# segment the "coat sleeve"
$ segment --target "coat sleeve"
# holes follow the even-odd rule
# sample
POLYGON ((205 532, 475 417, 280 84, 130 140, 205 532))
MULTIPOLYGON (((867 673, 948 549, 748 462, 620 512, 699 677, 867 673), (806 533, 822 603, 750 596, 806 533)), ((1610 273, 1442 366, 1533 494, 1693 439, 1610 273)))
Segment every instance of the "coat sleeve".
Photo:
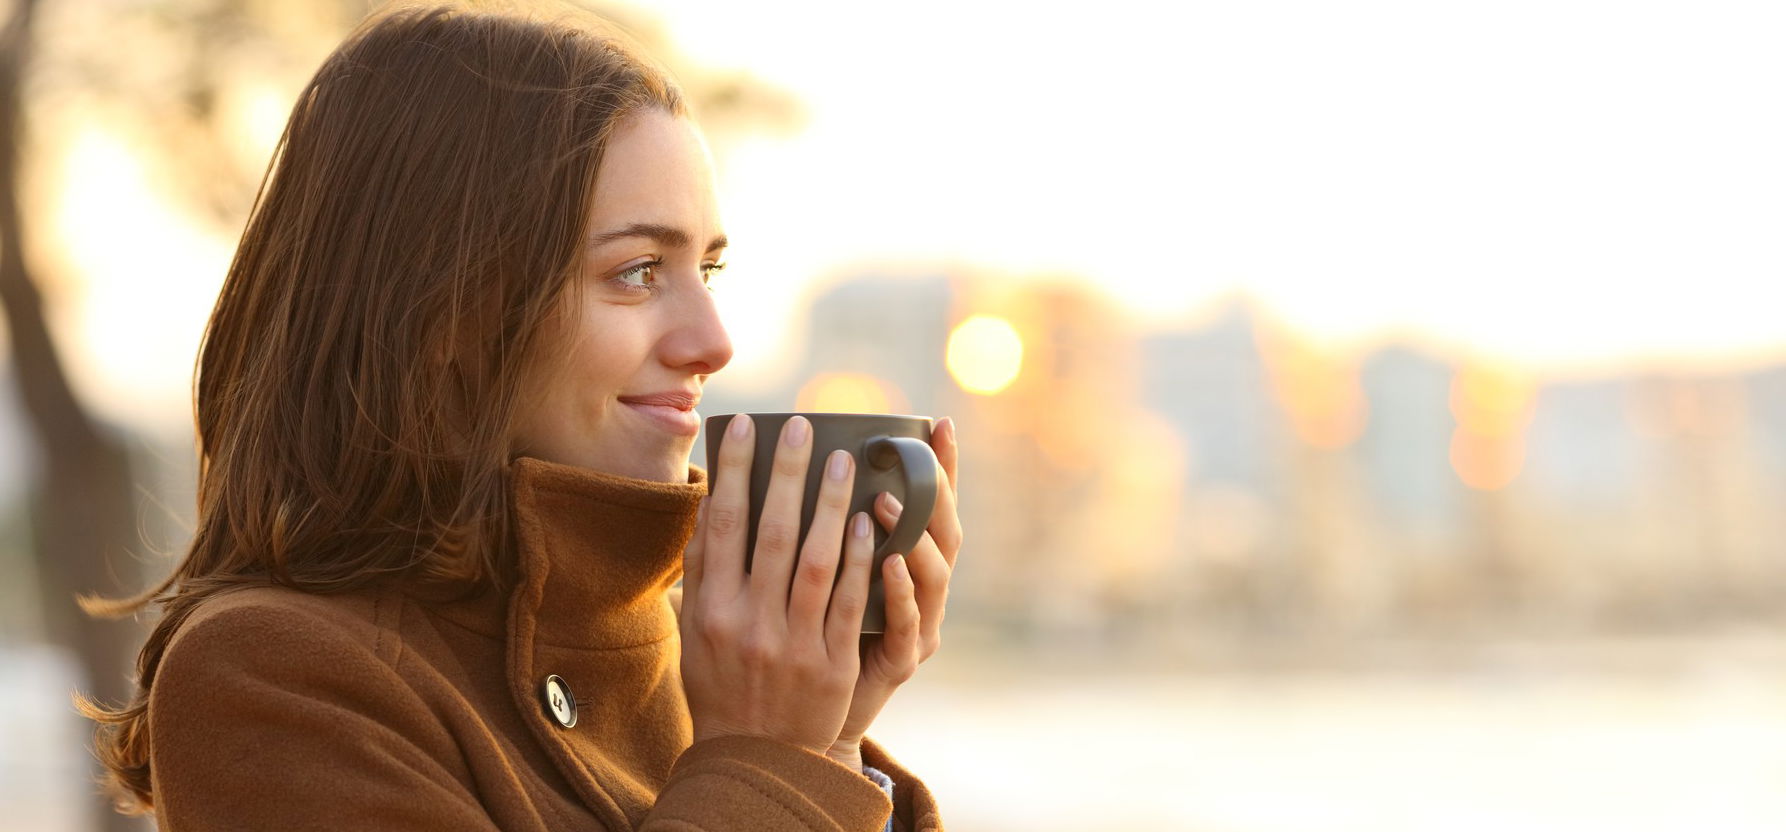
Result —
POLYGON ((364 635, 305 610, 251 605, 229 607, 187 622, 173 638, 152 683, 149 708, 151 774, 159 826, 177 832, 253 829, 326 830, 369 828, 400 831, 498 829, 468 787, 448 766, 457 753, 447 732, 364 635))
POLYGON ((731 735, 706 739, 692 745, 678 758, 646 821, 640 827, 641 832, 724 832, 735 830, 773 829, 806 832, 882 832, 893 808, 885 792, 869 778, 820 754, 769 737, 731 735))
POLYGON ((940 812, 934 795, 918 777, 899 763, 873 737, 864 737, 861 748, 864 766, 876 769, 894 782, 892 822, 893 832, 943 832, 944 828, 940 816, 940 812))

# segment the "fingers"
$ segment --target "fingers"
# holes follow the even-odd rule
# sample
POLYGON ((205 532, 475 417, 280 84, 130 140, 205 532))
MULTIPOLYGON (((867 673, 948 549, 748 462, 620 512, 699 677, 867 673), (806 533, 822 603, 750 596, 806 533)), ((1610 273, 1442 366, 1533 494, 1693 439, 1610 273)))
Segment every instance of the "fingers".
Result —
MULTIPOLYGON (((961 531, 952 493, 947 493, 945 489, 939 489, 937 506, 933 513, 925 535, 939 551, 944 561, 952 571, 960 547, 961 531)), ((891 531, 903 510, 903 505, 890 493, 883 491, 873 505, 877 518, 891 531)))
MULTIPOLYGON (((936 505, 927 528, 951 569, 961 547, 962 537, 958 511, 958 475, 959 447, 952 417, 946 417, 933 428, 932 445, 945 472, 948 488, 939 488, 936 505)), ((893 506, 897 511, 897 500, 893 506)), ((892 499, 890 494, 884 499, 892 499)))
POLYGON ((826 626, 826 643, 830 655, 834 658, 848 654, 855 654, 859 646, 862 624, 868 600, 874 546, 872 523, 867 513, 858 512, 850 519, 843 549, 844 570, 833 591, 826 626))
POLYGON ((797 641, 818 642, 824 640, 826 611, 837 581, 843 549, 843 538, 854 482, 855 467, 853 457, 847 450, 838 449, 828 455, 816 501, 815 512, 796 566, 787 611, 789 631, 797 641))
MULTIPOLYGON (((953 564, 946 556, 946 550, 941 550, 929 532, 925 532, 906 560, 916 586, 915 591, 920 614, 919 660, 926 661, 940 648, 940 628, 945 615, 953 564)), ((877 501, 876 509, 884 525, 890 528, 896 523, 899 514, 898 501, 883 492, 883 500, 877 501), (881 504, 890 504, 892 508, 885 507, 881 504)))
POLYGON ((883 574, 883 583, 887 605, 886 612, 887 624, 879 645, 879 650, 870 663, 871 669, 886 683, 893 685, 902 684, 914 675, 920 661, 921 613, 915 596, 914 583, 904 556, 896 556, 886 558, 883 574))
POLYGON ((688 599, 699 597, 703 577, 705 546, 705 523, 708 503, 711 497, 703 497, 699 505, 694 533, 685 547, 684 557, 683 592, 683 608, 680 617, 684 632, 693 632, 689 627, 701 604, 690 603, 688 599))
POLYGON ((805 488, 812 446, 810 422, 797 414, 784 423, 775 453, 770 481, 765 495, 750 568, 749 591, 760 619, 780 621, 785 629, 788 613, 788 598, 795 551, 800 535, 805 488))
MULTIPOLYGON (((744 558, 750 513, 749 498, 749 481, 755 445, 755 428, 749 416, 740 413, 730 421, 725 435, 722 439, 717 469, 713 474, 712 485, 706 505, 705 532, 701 581, 707 593, 721 602, 736 597, 744 583, 744 558)), ((692 604, 693 593, 685 592, 685 606, 692 604)))
POLYGON ((956 432, 952 417, 945 417, 933 426, 933 430, 931 444, 946 474, 951 494, 957 489, 957 473, 959 457, 959 448, 956 438, 956 432))

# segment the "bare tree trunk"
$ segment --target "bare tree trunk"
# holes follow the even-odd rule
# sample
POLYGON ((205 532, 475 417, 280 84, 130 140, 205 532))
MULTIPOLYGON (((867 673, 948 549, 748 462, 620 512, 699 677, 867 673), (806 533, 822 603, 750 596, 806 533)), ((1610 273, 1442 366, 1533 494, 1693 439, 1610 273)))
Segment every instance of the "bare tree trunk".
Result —
MULTIPOLYGON (((86 692, 109 704, 123 703, 131 694, 130 668, 144 633, 134 621, 100 621, 83 614, 74 601, 78 592, 111 595, 136 591, 137 576, 133 561, 122 557, 123 575, 108 570, 108 556, 130 547, 133 512, 127 451, 118 441, 102 432, 72 393, 46 324, 39 295, 25 262, 18 176, 21 144, 24 136, 21 81, 26 65, 35 0, 17 0, 13 15, 0 35, 0 308, 4 309, 26 420, 46 465, 30 509, 47 623, 52 640, 73 650, 84 666, 86 692)), ((93 792, 100 829, 137 831, 145 827, 141 821, 116 814, 96 787, 93 792)))

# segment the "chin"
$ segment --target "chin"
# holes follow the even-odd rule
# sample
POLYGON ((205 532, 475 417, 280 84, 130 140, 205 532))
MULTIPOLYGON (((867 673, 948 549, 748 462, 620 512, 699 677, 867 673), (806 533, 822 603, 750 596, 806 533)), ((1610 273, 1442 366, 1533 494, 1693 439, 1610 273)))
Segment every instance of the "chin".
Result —
POLYGON ((662 458, 654 460, 641 459, 633 461, 628 467, 627 475, 635 478, 670 483, 686 483, 688 476, 688 459, 686 453, 678 457, 662 458))

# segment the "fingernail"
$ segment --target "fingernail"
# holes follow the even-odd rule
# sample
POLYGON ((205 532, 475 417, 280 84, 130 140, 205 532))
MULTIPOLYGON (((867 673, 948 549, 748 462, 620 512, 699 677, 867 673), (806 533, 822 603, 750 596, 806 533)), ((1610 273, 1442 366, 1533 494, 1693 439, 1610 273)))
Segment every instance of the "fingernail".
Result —
POLYGON ((806 420, 802 417, 795 416, 788 421, 785 437, 788 445, 794 447, 803 446, 808 433, 806 420))
POLYGON ((728 429, 730 435, 737 438, 743 438, 747 433, 749 429, 749 417, 741 414, 733 418, 730 422, 728 429))
POLYGON ((903 555, 894 555, 894 573, 902 580, 906 580, 910 577, 908 569, 903 555))
POLYGON ((952 441, 956 438, 956 426, 951 417, 945 417, 943 420, 946 426, 945 430, 949 439, 952 441))
POLYGON ((854 517, 852 531, 854 535, 860 538, 866 538, 870 531, 870 526, 868 517, 866 513, 859 513, 854 517))
POLYGON ((827 470, 828 476, 833 480, 841 481, 846 475, 851 456, 848 451, 840 449, 833 452, 827 470))
POLYGON ((903 507, 901 502, 889 492, 884 492, 884 498, 891 512, 897 512, 901 511, 903 507))

